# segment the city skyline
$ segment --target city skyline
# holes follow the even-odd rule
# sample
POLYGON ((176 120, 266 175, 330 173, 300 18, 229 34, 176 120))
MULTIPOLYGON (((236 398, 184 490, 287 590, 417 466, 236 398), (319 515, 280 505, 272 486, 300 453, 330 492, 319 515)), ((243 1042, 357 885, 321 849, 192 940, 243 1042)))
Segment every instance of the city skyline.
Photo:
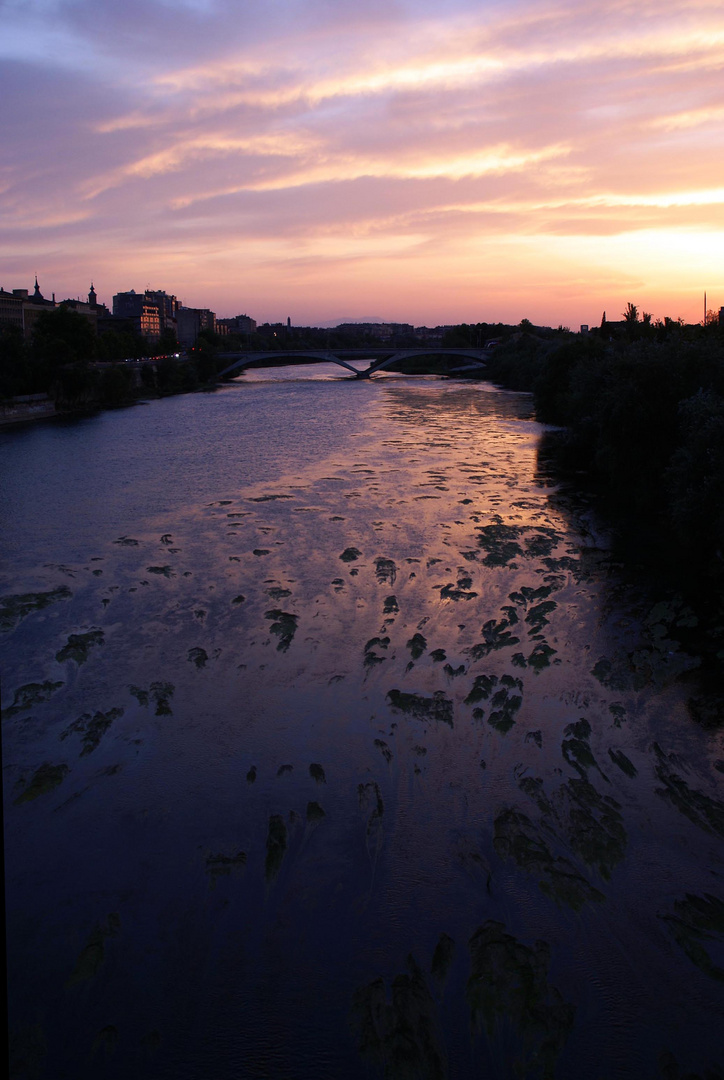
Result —
POLYGON ((619 316, 629 300, 658 317, 702 318, 704 290, 715 310, 724 303, 724 188, 722 184, 724 13, 719 3, 634 3, 610 0, 591 9, 570 1, 447 4, 444 15, 429 1, 329 3, 324 0, 280 0, 263 8, 221 0, 152 0, 121 5, 60 0, 3 1, 4 136, 0 185, 0 280, 7 289, 30 284, 35 274, 61 297, 93 283, 105 302, 122 289, 163 288, 189 306, 213 309, 221 318, 247 311, 257 320, 308 325, 364 316, 429 325, 479 321, 577 326, 619 316))

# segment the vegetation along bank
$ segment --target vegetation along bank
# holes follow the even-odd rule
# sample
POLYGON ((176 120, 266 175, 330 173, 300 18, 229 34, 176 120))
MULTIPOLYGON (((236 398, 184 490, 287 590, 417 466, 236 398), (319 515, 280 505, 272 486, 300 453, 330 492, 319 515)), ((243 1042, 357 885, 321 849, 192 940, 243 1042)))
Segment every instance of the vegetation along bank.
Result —
MULTIPOLYGON (((639 320, 636 308, 631 304, 620 323, 605 323, 587 334, 567 335, 528 326, 496 349, 487 372, 500 386, 533 391, 538 420, 561 427, 547 440, 557 471, 598 492, 600 505, 608 513, 627 565, 634 561, 658 586, 685 597, 699 614, 699 627, 681 631, 695 636, 712 678, 720 675, 724 651, 724 327, 713 317, 704 325, 688 326, 670 319, 653 323, 649 316, 639 320)), ((711 722, 724 721, 721 709, 711 722)))

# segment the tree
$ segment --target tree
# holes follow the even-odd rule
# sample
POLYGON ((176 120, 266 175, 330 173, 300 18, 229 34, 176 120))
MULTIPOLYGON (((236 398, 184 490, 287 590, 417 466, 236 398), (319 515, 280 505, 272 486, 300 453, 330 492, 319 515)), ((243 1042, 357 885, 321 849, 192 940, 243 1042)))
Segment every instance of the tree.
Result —
POLYGON ((57 308, 41 312, 36 322, 33 338, 33 353, 39 359, 46 362, 54 369, 64 364, 88 361, 94 356, 95 337, 92 325, 85 316, 61 305, 57 308))
POLYGON ((170 328, 166 328, 161 334, 154 348, 155 355, 168 355, 178 352, 179 347, 175 332, 170 328))
POLYGON ((57 308, 41 312, 36 321, 31 350, 33 360, 37 370, 37 377, 42 389, 51 394, 62 407, 72 408, 87 405, 95 383, 88 363, 95 354, 96 339, 92 325, 85 316, 61 305, 57 308))
POLYGON ((228 365, 228 362, 217 362, 217 347, 210 342, 208 337, 202 335, 207 332, 203 332, 198 336, 196 344, 192 350, 192 358, 198 379, 203 384, 215 382, 218 372, 228 365))
POLYGON ((104 361, 125 360, 131 358, 139 358, 149 355, 151 347, 147 339, 128 330, 107 330, 98 337, 96 344, 96 355, 99 360, 104 361))
POLYGON ((0 397, 5 398, 20 394, 33 393, 38 389, 42 391, 44 387, 35 385, 34 377, 35 372, 29 362, 21 328, 15 325, 0 323, 0 397))
POLYGON ((627 305, 626 310, 623 314, 623 320, 628 323, 631 324, 638 322, 638 310, 637 306, 630 302, 627 305))

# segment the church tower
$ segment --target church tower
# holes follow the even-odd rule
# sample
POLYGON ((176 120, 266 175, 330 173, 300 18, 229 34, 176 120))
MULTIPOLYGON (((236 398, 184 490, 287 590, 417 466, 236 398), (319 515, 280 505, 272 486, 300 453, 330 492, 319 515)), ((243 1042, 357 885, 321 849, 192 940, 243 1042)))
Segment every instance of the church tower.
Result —
POLYGON ((96 308, 97 304, 97 298, 93 283, 91 284, 88 296, 88 303, 91 308, 96 308))

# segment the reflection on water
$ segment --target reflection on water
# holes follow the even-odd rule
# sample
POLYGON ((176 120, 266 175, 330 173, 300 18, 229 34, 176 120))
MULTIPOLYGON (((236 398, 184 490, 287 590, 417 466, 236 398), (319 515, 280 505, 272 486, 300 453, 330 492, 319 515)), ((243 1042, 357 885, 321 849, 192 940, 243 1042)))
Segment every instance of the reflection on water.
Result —
POLYGON ((692 613, 627 592, 590 515, 580 518, 536 478, 539 431, 528 398, 479 385, 389 377, 359 384, 318 369, 246 373, 238 386, 73 423, 3 435, 8 470, 2 497, 12 514, 5 541, 2 619, 7 656, 3 686, 9 956, 15 1076, 117 1077, 556 1076, 566 1078, 701 1075, 717 1062, 724 1002, 721 744, 691 724, 678 676, 695 665, 671 635, 692 613))

